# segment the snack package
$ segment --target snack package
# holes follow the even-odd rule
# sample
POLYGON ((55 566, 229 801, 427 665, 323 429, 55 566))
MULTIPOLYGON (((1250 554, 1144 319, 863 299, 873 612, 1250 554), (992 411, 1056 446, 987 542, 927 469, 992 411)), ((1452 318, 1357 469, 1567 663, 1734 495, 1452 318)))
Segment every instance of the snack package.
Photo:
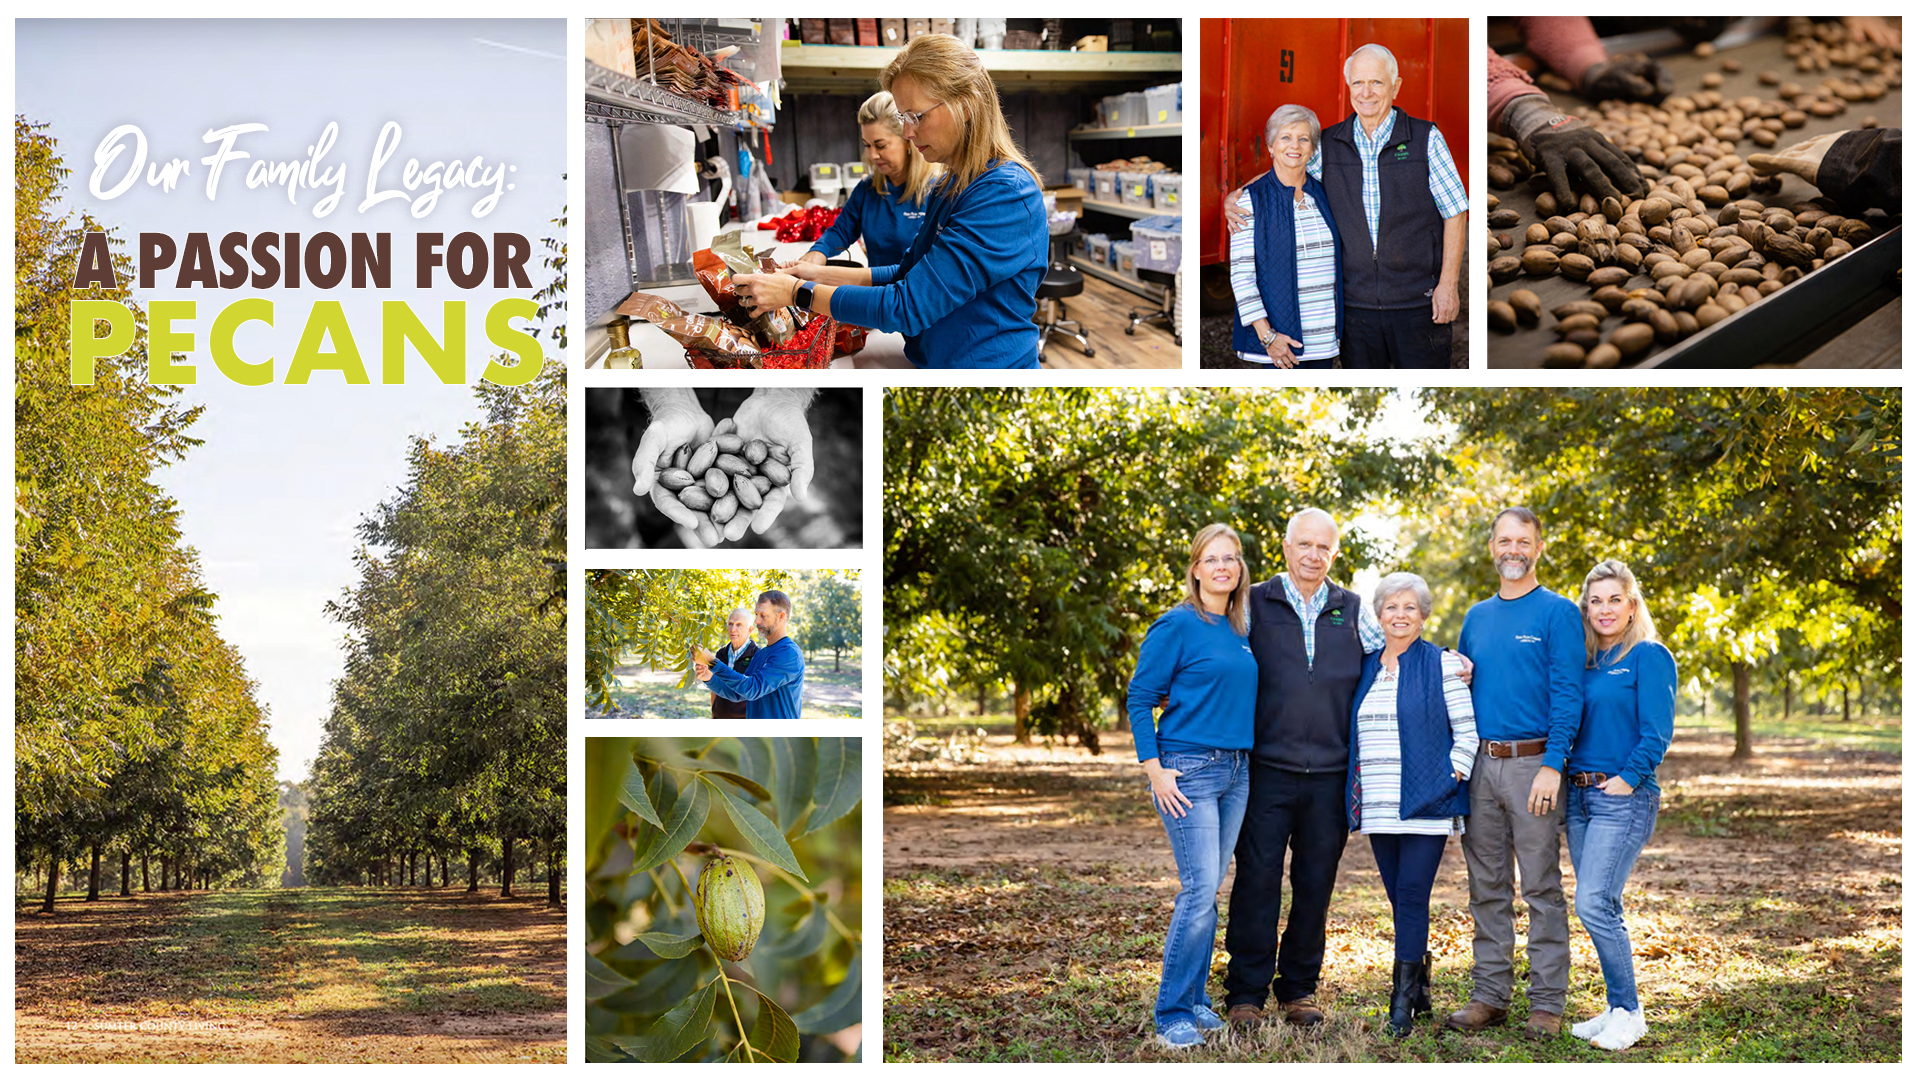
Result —
MULTIPOLYGON (((754 274, 760 272, 759 264, 743 246, 740 231, 729 231, 713 238, 711 250, 727 267, 727 291, 732 291, 732 274, 754 274)), ((783 346, 795 333, 797 326, 790 308, 780 308, 752 317, 752 322, 758 337, 765 346, 775 348, 783 346)))
POLYGON ((652 294, 634 293, 616 308, 619 313, 653 324, 685 346, 716 352, 733 358, 746 359, 759 357, 761 351, 746 332, 722 319, 688 312, 670 301, 652 294))
POLYGON ((709 248, 695 253, 692 262, 696 276, 707 293, 724 314, 740 307, 739 299, 732 285, 731 273, 721 259, 709 248))

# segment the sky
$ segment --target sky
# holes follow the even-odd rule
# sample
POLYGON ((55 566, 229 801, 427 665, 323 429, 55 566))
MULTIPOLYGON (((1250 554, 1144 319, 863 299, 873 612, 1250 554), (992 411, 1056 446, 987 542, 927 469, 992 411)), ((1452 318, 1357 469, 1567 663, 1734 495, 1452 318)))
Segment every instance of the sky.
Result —
MULTIPOLYGON (((215 313, 236 299, 260 295, 275 301, 275 325, 251 324, 236 337, 236 350, 249 361, 274 356, 280 381, 315 300, 339 300, 374 383, 348 387, 338 372, 317 372, 308 385, 241 386, 222 375, 203 351, 192 357, 199 375, 182 400, 207 407, 191 433, 206 443, 157 477, 179 502, 185 541, 200 553, 225 638, 239 649, 267 707, 282 780, 303 780, 320 741, 346 628, 327 619, 322 607, 354 584, 355 525, 405 479, 405 456, 414 435, 450 442, 477 413, 471 386, 491 353, 482 321, 492 302, 527 290, 412 289, 417 232, 521 233, 535 246, 527 267, 534 289, 546 284, 539 243, 563 207, 567 133, 564 20, 353 21, 21 20, 16 23, 16 112, 49 128, 70 168, 66 202, 117 228, 132 254, 137 233, 302 233, 392 232, 394 289, 174 290, 166 273, 138 298, 198 301, 191 329, 202 351, 215 313), (238 123, 267 124, 236 146, 268 161, 303 161, 329 121, 339 124, 338 138, 320 166, 346 166, 346 192, 329 216, 315 217, 314 206, 331 191, 244 186, 245 160, 227 165, 213 199, 207 199, 204 132, 238 123), (405 300, 437 337, 445 300, 466 301, 468 385, 444 385, 414 356, 402 386, 378 381, 383 300, 405 300), (399 147, 378 175, 379 190, 405 190, 403 170, 409 158, 515 166, 493 210, 479 219, 471 211, 490 190, 449 188, 425 217, 411 217, 409 203, 423 188, 360 213, 377 140, 388 120, 402 125, 399 147), (110 201, 89 191, 96 146, 122 123, 141 127, 150 164, 188 159, 188 174, 169 192, 141 181, 110 201), (120 57, 99 79, 75 78, 75 72, 98 71, 101 57, 120 57)), ((103 189, 122 177, 130 150, 111 165, 103 189)))

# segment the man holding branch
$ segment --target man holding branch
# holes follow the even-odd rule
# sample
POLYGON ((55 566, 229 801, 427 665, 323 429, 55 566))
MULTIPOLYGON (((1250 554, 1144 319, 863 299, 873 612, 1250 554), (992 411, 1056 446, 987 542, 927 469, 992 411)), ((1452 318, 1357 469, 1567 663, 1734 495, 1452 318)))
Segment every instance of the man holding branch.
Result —
POLYGON ((804 660, 800 650, 787 633, 793 603, 785 593, 769 589, 757 597, 753 624, 767 642, 753 654, 743 674, 726 664, 715 665, 716 654, 697 645, 691 651, 696 676, 718 698, 745 703, 744 719, 799 719, 804 680, 804 660))

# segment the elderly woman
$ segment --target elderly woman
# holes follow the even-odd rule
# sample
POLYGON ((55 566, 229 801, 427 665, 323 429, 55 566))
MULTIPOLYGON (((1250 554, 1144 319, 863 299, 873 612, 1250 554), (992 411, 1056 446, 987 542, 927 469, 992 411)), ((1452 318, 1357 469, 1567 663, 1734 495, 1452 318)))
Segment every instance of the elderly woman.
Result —
POLYGON ((1302 106, 1286 104, 1272 112, 1264 133, 1274 167, 1243 188, 1235 204, 1251 214, 1250 226, 1233 234, 1230 247, 1230 279, 1239 315, 1233 328, 1233 346, 1243 361, 1285 367, 1330 368, 1339 351, 1343 317, 1341 299, 1341 244, 1324 187, 1306 169, 1319 145, 1320 126, 1316 113, 1302 106))
POLYGON ((1593 941, 1606 985, 1608 1010, 1571 1028, 1572 1034, 1604 1049, 1624 1050, 1648 1031, 1636 989, 1631 946, 1625 923, 1622 899, 1626 879, 1653 831, 1661 799, 1655 773, 1673 737, 1678 672, 1672 655, 1660 642, 1632 570, 1617 560, 1604 560, 1589 572, 1582 587, 1588 661, 1584 681, 1582 722, 1569 757, 1566 831, 1577 884, 1575 910, 1593 941))
POLYGON ((1200 1044, 1203 1032, 1224 1026, 1206 995, 1218 917, 1216 896, 1237 841, 1248 798, 1248 753, 1253 744, 1258 668, 1248 645, 1250 580, 1237 532, 1222 523, 1204 527, 1191 544, 1185 601, 1157 619, 1143 640, 1136 669, 1128 688, 1127 705, 1138 758, 1144 766, 1152 799, 1172 845, 1180 885, 1163 953, 1163 968, 1155 1009, 1155 1027, 1161 1047, 1183 1050, 1200 1044), (1152 711, 1164 701, 1157 726, 1152 711))
POLYGON ((896 266, 904 259, 925 215, 925 206, 931 185, 941 170, 924 158, 904 136, 892 94, 881 90, 864 101, 857 112, 863 157, 869 168, 869 178, 855 187, 834 224, 798 261, 814 266, 824 266, 829 258, 850 248, 854 242, 864 240, 869 266, 896 266))
POLYGON ((1428 949, 1430 895, 1448 836, 1461 834, 1469 803, 1467 783, 1478 747, 1471 696, 1462 676, 1462 659, 1420 638, 1425 620, 1432 612, 1432 594, 1422 578, 1397 572, 1380 581, 1372 601, 1385 638, 1385 647, 1365 659, 1354 701, 1350 732, 1347 802, 1350 830, 1368 836, 1393 914, 1395 959, 1387 1029, 1394 1038, 1409 1035, 1415 1016, 1430 1013, 1431 958, 1428 949))
POLYGON ((886 67, 881 83, 892 93, 903 132, 927 160, 946 166, 946 174, 935 183, 921 228, 898 265, 851 268, 799 264, 782 273, 737 276, 734 283, 754 314, 796 303, 845 323, 906 335, 905 354, 919 368, 1038 368, 1039 344, 1035 294, 1047 265, 1048 231, 1038 174, 1014 143, 992 79, 980 57, 949 34, 929 34, 910 40, 886 67))

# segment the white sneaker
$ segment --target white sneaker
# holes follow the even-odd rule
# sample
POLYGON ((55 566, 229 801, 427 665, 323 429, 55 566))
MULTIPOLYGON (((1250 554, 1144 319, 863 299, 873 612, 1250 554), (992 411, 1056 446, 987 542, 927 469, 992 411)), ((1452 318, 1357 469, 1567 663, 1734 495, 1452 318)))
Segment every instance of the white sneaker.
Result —
POLYGON ((1604 1028, 1608 1018, 1612 1013, 1613 1009, 1606 1009, 1589 1020, 1574 1024, 1570 1029, 1570 1034, 1577 1039, 1590 1040, 1604 1028))
POLYGON ((1615 1007, 1609 1012, 1606 1024, 1591 1040, 1592 1045, 1604 1049, 1619 1051, 1631 1047, 1647 1033, 1647 1027, 1642 1010, 1629 1011, 1615 1007))

